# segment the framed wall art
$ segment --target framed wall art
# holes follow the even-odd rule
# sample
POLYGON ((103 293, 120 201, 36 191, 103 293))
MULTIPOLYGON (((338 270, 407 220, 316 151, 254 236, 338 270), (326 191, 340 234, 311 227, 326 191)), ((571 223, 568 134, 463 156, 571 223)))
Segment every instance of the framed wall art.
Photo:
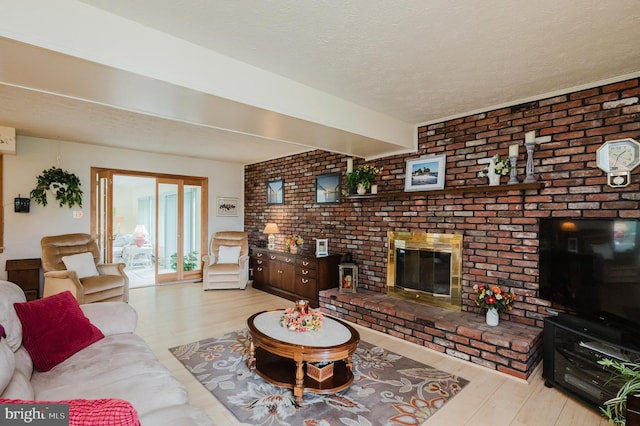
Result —
POLYGON ((331 174, 321 175, 316 177, 316 203, 340 203, 341 175, 336 173, 337 174, 331 174))
POLYGON ((316 257, 323 257, 328 256, 328 239, 316 239, 316 257))
POLYGON ((266 205, 280 205, 284 204, 284 179, 280 179, 276 180, 270 181, 266 183, 266 205))
POLYGON ((444 189, 445 173, 446 155, 423 157, 406 161, 405 191, 415 191, 444 189))
POLYGON ((216 197, 216 207, 217 205, 216 214, 218 216, 238 216, 238 204, 239 200, 238 198, 224 197, 216 197))

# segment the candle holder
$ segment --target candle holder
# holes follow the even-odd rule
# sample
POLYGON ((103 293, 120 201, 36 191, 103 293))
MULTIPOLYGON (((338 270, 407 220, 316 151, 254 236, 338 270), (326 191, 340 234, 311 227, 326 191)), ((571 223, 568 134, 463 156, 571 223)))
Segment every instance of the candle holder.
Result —
POLYGON ((517 178, 517 171, 516 166, 517 156, 509 156, 509 159, 511 167, 510 174, 510 178, 508 182, 508 184, 518 184, 519 182, 517 178))
POLYGON ((525 146, 527 153, 526 172, 526 176, 523 183, 529 183, 536 182, 536 178, 534 177, 533 154, 535 146, 535 141, 525 142, 525 146))

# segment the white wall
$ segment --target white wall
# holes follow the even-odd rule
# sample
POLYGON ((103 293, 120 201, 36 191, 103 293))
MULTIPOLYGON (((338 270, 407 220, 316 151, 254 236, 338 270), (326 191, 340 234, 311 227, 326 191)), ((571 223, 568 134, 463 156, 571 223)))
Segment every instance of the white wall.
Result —
POLYGON ((90 232, 90 167, 98 167, 205 177, 209 179, 208 227, 209 235, 219 230, 243 230, 243 181, 243 165, 235 163, 226 163, 202 159, 153 154, 129 150, 108 148, 76 143, 18 136, 16 143, 17 155, 3 155, 4 169, 3 203, 4 209, 4 253, 0 254, 0 279, 6 279, 5 263, 7 259, 41 258, 40 240, 43 236, 79 232, 90 232), (60 207, 52 195, 48 196, 48 205, 44 207, 32 201, 30 213, 15 213, 13 206, 15 197, 27 198, 36 184, 36 177, 53 165, 75 174, 81 179, 83 193, 83 207, 70 209, 66 206, 60 207), (221 196, 238 198, 240 203, 238 217, 216 217, 215 199, 221 196), (83 219, 73 219, 73 210, 83 210, 83 219))

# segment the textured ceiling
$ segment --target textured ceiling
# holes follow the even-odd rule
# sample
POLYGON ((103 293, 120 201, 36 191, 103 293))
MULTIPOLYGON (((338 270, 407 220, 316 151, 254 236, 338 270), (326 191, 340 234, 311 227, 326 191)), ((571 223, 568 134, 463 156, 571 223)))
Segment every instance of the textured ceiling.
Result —
MULTIPOLYGON (((640 75, 640 2, 636 0, 539 0, 532 2, 489 0, 476 4, 467 1, 413 0, 394 2, 379 0, 324 1, 306 2, 290 0, 257 1, 163 0, 85 0, 78 2, 194 44, 413 126, 495 107, 517 103, 576 88, 640 75)), ((369 134, 358 140, 348 128, 333 138, 321 128, 325 124, 308 113, 303 120, 280 119, 280 131, 274 137, 233 125, 176 119, 180 114, 151 113, 101 101, 87 104, 85 97, 60 98, 46 88, 40 88, 26 100, 42 103, 41 109, 81 110, 56 120, 54 115, 36 124, 20 119, 20 109, 0 111, 0 125, 15 122, 20 134, 54 134, 57 120, 64 128, 57 133, 86 143, 115 144, 107 132, 111 126, 121 141, 134 141, 139 149, 163 152, 172 149, 156 142, 159 134, 193 140, 192 155, 249 163, 318 147, 371 158, 408 149, 406 144, 369 134), (304 132, 282 130, 300 125, 304 132), (94 129, 83 128, 83 123, 94 122, 94 129), (155 143, 145 145, 145 139, 157 138, 155 143), (236 149, 246 142, 246 151, 236 149)), ((26 86, 20 83, 21 89, 0 86, 0 99, 9 100, 26 86)), ((231 76, 228 85, 243 85, 242 76, 231 76)))
POLYGON ((520 2, 509 0, 489 0, 477 5, 472 2, 443 0, 390 2, 386 0, 328 1, 307 2, 295 0, 254 1, 166 0, 83 0, 85 2, 216 51, 411 123, 419 123, 640 71, 640 5, 639 1, 547 0, 520 2))

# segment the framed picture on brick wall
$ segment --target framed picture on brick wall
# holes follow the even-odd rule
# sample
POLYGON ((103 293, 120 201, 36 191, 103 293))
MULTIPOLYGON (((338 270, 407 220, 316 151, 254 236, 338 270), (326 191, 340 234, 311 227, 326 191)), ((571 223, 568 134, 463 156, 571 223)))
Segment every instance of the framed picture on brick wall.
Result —
POLYGON ((406 161, 405 191, 419 191, 443 189, 445 180, 445 173, 446 155, 422 157, 417 159, 411 159, 406 161))
POLYGON ((284 179, 277 179, 279 180, 268 181, 266 185, 266 205, 280 205, 284 204, 284 179))
POLYGON ((316 176, 316 203, 340 203, 341 174, 327 174, 325 175, 316 176))

